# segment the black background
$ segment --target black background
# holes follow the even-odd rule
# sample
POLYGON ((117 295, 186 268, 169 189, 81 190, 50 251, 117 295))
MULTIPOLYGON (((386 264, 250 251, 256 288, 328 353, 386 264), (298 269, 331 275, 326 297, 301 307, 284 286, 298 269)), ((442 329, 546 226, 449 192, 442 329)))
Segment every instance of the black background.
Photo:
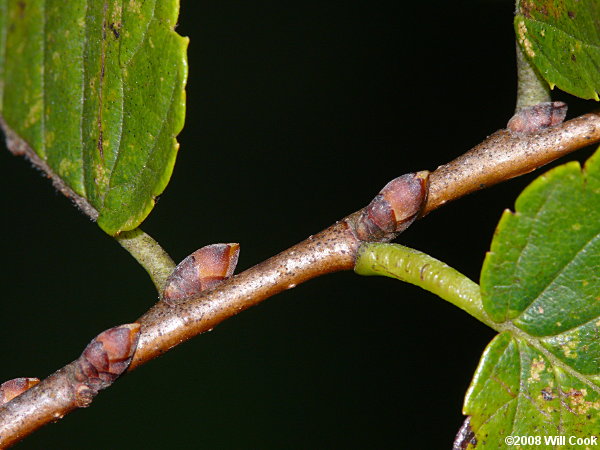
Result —
MULTIPOLYGON (((252 266, 365 205, 387 181, 405 172, 434 168, 460 154, 506 123, 514 108, 516 84, 512 22, 513 2, 488 0, 408 2, 380 0, 228 1, 182 0, 179 32, 190 37, 187 120, 180 138, 181 148, 172 181, 142 228, 157 239, 177 261, 209 242, 240 242, 239 271, 252 266)), ((203 448, 207 449, 376 448, 449 448, 462 419, 462 400, 480 356, 494 332, 451 305, 418 288, 392 280, 341 273, 314 280, 266 301, 132 373, 98 396, 92 407, 76 412, 28 437, 18 448, 203 448)), ((4 229, 0 250, 3 259, 0 340, 0 380, 23 376, 45 376, 77 357, 89 340, 105 328, 135 320, 157 299, 150 281, 130 256, 51 188, 50 183, 24 161, 9 154, 2 143, 0 191, 4 229)), ((497 220, 535 175, 529 175, 459 201, 431 214, 400 236, 399 242, 429 253, 476 280, 497 220)), ((571 116, 595 106, 557 94, 571 103, 571 116)))

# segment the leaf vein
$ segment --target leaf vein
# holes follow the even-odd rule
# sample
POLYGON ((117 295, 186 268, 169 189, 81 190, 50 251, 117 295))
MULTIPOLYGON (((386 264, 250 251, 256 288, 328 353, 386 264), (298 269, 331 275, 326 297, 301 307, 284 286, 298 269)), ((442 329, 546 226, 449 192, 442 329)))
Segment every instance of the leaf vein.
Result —
POLYGON ((600 45, 596 45, 583 39, 576 36, 562 29, 551 23, 542 21, 537 19, 532 19, 530 18, 525 20, 527 20, 533 23, 540 24, 547 26, 551 28, 553 32, 559 33, 563 34, 569 38, 583 43, 588 46, 600 49, 600 45))
POLYGON ((47 19, 46 15, 47 11, 46 4, 46 0, 44 0, 41 5, 42 11, 41 18, 42 16, 42 36, 41 43, 42 47, 41 51, 42 57, 42 63, 40 68, 41 74, 41 86, 42 108, 40 116, 40 122, 41 136, 40 141, 41 153, 44 160, 48 159, 46 154, 45 125, 46 103, 45 74, 46 76, 46 52, 47 48, 45 40, 46 32, 47 19))
MULTIPOLYGON (((547 204, 557 188, 556 186, 552 186, 550 193, 539 206, 532 218, 526 217, 530 223, 531 222, 525 245, 521 251, 515 263, 515 268, 514 273, 516 274, 521 272, 522 268, 522 262, 527 249, 533 245, 531 237, 535 231, 533 224, 537 223, 540 215, 544 210, 547 204)), ((508 317, 510 308, 515 301, 515 296, 518 294, 513 291, 509 300, 506 304, 506 308, 504 317, 508 317)), ((512 318, 513 321, 522 314, 522 310, 517 317, 512 318)))
POLYGON ((112 185, 113 177, 118 168, 118 163, 123 153, 120 148, 115 162, 113 170, 110 175, 109 182, 109 187, 108 191, 112 190, 120 186, 127 184, 131 184, 133 180, 137 180, 143 176, 144 171, 148 169, 146 165, 148 161, 151 157, 157 148, 157 142, 158 138, 162 133, 164 129, 167 124, 166 118, 169 114, 174 105, 173 106, 173 102, 176 90, 176 86, 174 83, 171 93, 169 102, 171 106, 167 109, 165 115, 161 121, 161 126, 156 136, 154 141, 154 145, 150 148, 145 158, 144 168, 136 173, 127 183, 112 185))
POLYGON ((564 265, 561 269, 556 272, 551 280, 545 286, 540 293, 533 297, 528 307, 524 309, 515 317, 510 321, 513 321, 517 319, 521 316, 527 311, 530 311, 533 304, 551 288, 555 283, 557 279, 575 263, 579 255, 586 251, 586 249, 589 245, 594 243, 596 239, 600 237, 600 234, 596 234, 589 239, 573 254, 568 263, 564 265))
MULTIPOLYGON (((143 37, 140 42, 137 46, 132 53, 130 58, 125 62, 123 63, 123 67, 126 69, 146 42, 148 37, 148 31, 153 20, 154 22, 157 5, 155 1, 151 16, 143 33, 143 37)), ((161 0, 156 0, 159 1, 161 0)))

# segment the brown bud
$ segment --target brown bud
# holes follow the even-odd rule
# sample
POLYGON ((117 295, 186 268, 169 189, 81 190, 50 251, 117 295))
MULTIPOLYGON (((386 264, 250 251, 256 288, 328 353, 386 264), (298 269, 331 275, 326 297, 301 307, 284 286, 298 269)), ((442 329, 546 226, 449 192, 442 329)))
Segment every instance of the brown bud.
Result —
POLYGON ((359 239, 365 241, 376 241, 391 238, 396 233, 402 232, 415 220, 425 203, 427 196, 429 171, 421 171, 421 172, 405 174, 389 182, 363 211, 356 225, 356 234, 359 239))
POLYGON ((191 254, 179 263, 167 280, 162 299, 166 302, 172 304, 181 299, 188 298, 213 287, 225 279, 231 277, 236 267, 239 255, 239 244, 235 243, 227 244, 214 244, 203 247, 191 254))
POLYGON ((104 331, 91 341, 76 362, 77 370, 75 377, 79 384, 76 389, 82 407, 89 404, 98 391, 107 387, 120 375, 126 370, 130 363, 138 343, 140 328, 140 324, 135 323, 118 326, 104 331))
POLYGON ((508 122, 507 127, 513 133, 528 135, 537 133, 544 129, 556 126, 562 123, 566 117, 567 109, 566 103, 562 102, 544 102, 533 106, 524 108, 517 112, 508 122))
POLYGON ((22 378, 15 378, 0 384, 0 405, 7 403, 16 397, 40 382, 39 378, 28 378, 24 377, 22 378))

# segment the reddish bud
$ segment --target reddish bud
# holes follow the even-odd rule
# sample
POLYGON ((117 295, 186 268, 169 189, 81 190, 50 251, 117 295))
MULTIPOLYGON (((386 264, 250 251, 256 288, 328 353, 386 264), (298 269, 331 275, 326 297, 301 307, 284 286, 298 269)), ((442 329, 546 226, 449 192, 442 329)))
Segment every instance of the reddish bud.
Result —
POLYGON ((16 397, 40 382, 40 380, 36 378, 15 378, 0 384, 0 405, 7 403, 16 397))
POLYGON ((87 405, 99 390, 106 388, 120 375, 126 370, 130 363, 138 343, 140 328, 140 324, 134 323, 119 326, 109 329, 101 333, 90 342, 77 361, 77 371, 75 375, 76 380, 80 383, 76 388, 82 406, 87 405))
POLYGON ((566 117, 567 109, 566 103, 562 102, 544 102, 533 106, 521 109, 508 122, 507 127, 511 132, 526 135, 535 134, 547 128, 553 127, 562 123, 566 117))
POLYGON ((227 244, 214 244, 203 247, 191 254, 179 263, 167 280, 162 299, 168 303, 174 303, 178 300, 191 297, 214 286, 223 280, 232 276, 238 261, 239 253, 239 244, 235 243, 227 244))
POLYGON ((356 234, 359 239, 365 241, 376 241, 392 237, 393 234, 404 231, 415 220, 425 203, 427 196, 429 171, 423 171, 416 173, 405 174, 389 182, 363 211, 356 225, 356 234))

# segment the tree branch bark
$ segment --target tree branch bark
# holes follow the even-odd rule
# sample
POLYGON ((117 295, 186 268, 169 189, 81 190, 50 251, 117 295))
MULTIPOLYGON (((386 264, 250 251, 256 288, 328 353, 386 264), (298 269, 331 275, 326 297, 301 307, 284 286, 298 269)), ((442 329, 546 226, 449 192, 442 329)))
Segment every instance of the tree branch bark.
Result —
MULTIPOLYGON (((128 371, 132 370, 183 342, 212 328, 224 320, 256 304, 269 297, 320 275, 337 271, 353 269, 358 247, 362 241, 389 241, 418 217, 422 217, 446 203, 478 190, 529 172, 573 151, 600 141, 600 113, 591 113, 533 134, 520 134, 503 129, 493 134, 480 144, 448 164, 441 166, 428 176, 426 172, 406 175, 390 182, 367 207, 348 216, 320 233, 194 297, 171 303, 159 302, 135 322, 140 324, 139 340, 128 371)), ((68 382, 73 370, 68 368, 77 363, 79 359, 49 377, 0 408, 0 446, 6 446, 16 442, 46 423, 59 419, 65 413, 82 405, 60 397, 62 390, 56 391, 56 386, 73 386, 68 382), (43 410, 43 414, 31 413, 43 410)))
POLYGON ((428 199, 423 211, 423 216, 446 203, 476 191, 530 172, 576 150, 598 142, 600 134, 600 113, 589 113, 566 122, 555 127, 546 129, 536 134, 525 134, 513 133, 505 129, 498 131, 466 153, 447 164, 440 166, 431 174, 428 199))

